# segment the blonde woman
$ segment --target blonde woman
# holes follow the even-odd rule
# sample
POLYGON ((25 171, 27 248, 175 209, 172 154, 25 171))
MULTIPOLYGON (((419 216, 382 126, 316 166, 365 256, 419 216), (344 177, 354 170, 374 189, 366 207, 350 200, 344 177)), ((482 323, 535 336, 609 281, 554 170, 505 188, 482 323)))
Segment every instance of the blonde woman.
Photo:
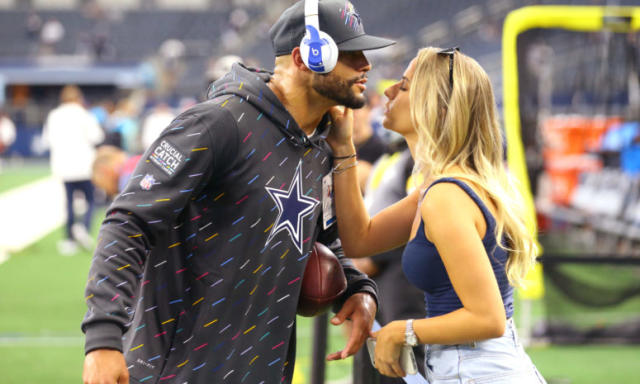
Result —
POLYGON ((518 341, 513 322, 513 287, 519 285, 535 258, 535 244, 523 221, 521 198, 503 165, 503 138, 497 119, 494 97, 489 78, 477 62, 454 49, 423 48, 410 63, 401 80, 384 91, 388 100, 383 126, 404 135, 419 171, 424 176, 425 184, 414 193, 370 219, 364 206, 358 186, 353 145, 351 141, 352 111, 334 109, 332 113, 335 126, 328 140, 336 157, 333 177, 339 232, 346 255, 355 258, 368 256, 406 244, 403 256, 403 268, 408 280, 426 292, 427 318, 391 322, 376 333, 375 366, 382 374, 394 377, 405 376, 398 361, 402 345, 426 344, 426 377, 430 383, 545 383, 518 341))

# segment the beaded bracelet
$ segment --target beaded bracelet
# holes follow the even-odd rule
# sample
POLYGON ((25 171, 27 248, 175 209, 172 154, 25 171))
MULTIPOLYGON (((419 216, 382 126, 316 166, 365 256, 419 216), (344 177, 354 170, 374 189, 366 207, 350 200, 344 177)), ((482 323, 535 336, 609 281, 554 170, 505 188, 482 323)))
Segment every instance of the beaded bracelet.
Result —
POLYGON ((339 174, 349 169, 357 166, 357 161, 352 164, 344 168, 340 169, 334 168, 332 171, 332 173, 337 174, 339 174))
POLYGON ((343 172, 349 169, 354 167, 358 164, 357 160, 355 161, 351 164, 343 168, 339 168, 341 167, 343 163, 345 163, 348 159, 340 162, 335 166, 332 168, 331 172, 334 174, 338 174, 343 172))
POLYGON ((356 157, 356 153, 353 153, 353 154, 345 156, 334 156, 333 158, 336 160, 344 160, 356 157))

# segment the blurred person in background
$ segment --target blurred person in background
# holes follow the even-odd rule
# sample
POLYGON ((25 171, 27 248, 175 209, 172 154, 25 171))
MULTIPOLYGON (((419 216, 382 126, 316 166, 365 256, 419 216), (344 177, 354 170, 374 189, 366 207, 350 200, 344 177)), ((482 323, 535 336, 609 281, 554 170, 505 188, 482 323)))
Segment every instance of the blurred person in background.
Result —
POLYGON ((118 147, 131 154, 139 152, 139 126, 137 116, 137 109, 134 101, 126 97, 119 99, 113 111, 109 116, 106 125, 107 136, 109 137, 109 143, 118 147))
POLYGON ((35 10, 29 9, 25 22, 24 28, 26 37, 29 43, 29 50, 30 54, 36 54, 39 48, 40 35, 43 23, 41 18, 35 10))
MULTIPOLYGON (((6 113, 0 106, 0 156, 7 151, 10 146, 15 142, 16 136, 16 128, 13 122, 6 113)), ((0 158, 0 172, 2 169, 2 158, 0 158)))
POLYGON ((372 126, 371 113, 371 108, 369 102, 370 97, 366 92, 365 94, 367 101, 365 105, 361 108, 354 110, 354 119, 353 138, 356 150, 358 161, 358 175, 361 192, 366 193, 365 189, 372 166, 380 156, 388 152, 388 146, 375 132, 372 126))
POLYGON ((141 139, 142 151, 146 150, 160 135, 163 130, 168 126, 175 117, 175 115, 167 102, 159 101, 152 109, 148 115, 144 118, 141 133, 141 139))
POLYGON ((40 54, 45 55, 52 55, 56 54, 57 45, 62 41, 65 36, 65 29, 63 24, 55 17, 51 17, 44 22, 40 31, 40 54))
POLYGON ((365 34, 359 15, 351 3, 340 0, 321 0, 315 13, 323 30, 335 40, 333 69, 326 74, 313 72, 306 64, 301 43, 306 34, 304 1, 299 1, 283 12, 269 32, 276 56, 274 73, 233 64, 230 76, 224 76, 210 87, 210 99, 181 114, 145 152, 124 191, 113 202, 102 225, 86 288, 88 311, 81 327, 86 335, 83 381, 89 383, 146 382, 233 383, 250 382, 291 383, 295 363, 297 306, 306 260, 317 239, 338 255, 347 280, 347 292, 335 302, 336 313, 331 323, 338 326, 351 318, 353 331, 343 350, 326 356, 331 360, 346 358, 360 349, 371 329, 377 306, 375 284, 357 269, 343 255, 333 218, 325 220, 322 213, 323 181, 344 170, 331 167, 332 154, 324 138, 330 127, 329 108, 341 104, 357 109, 363 105, 367 72, 372 68, 363 51, 392 45, 393 41, 365 34))
POLYGON ((94 185, 104 191, 109 198, 113 199, 117 194, 123 190, 130 178, 141 156, 142 155, 135 155, 131 156, 121 149, 115 146, 107 145, 103 145, 98 147, 92 167, 92 181, 94 185))
MULTIPOLYGON (((208 89, 209 85, 222 77, 231 71, 232 65, 236 63, 244 63, 243 59, 239 56, 235 55, 225 55, 220 57, 211 59, 209 62, 208 67, 205 74, 206 84, 206 89, 208 89)), ((206 100, 207 95, 205 90, 203 97, 206 100)))
MULTIPOLYGON (((385 143, 392 144, 392 140, 387 139, 383 135, 389 132, 382 125, 384 110, 384 104, 382 95, 384 91, 385 87, 383 87, 384 81, 379 80, 376 85, 376 89, 367 93, 368 97, 368 104, 370 111, 370 124, 375 134, 382 138, 385 143)), ((400 135, 397 135, 396 139, 403 141, 400 135)))
POLYGON ((92 165, 95 155, 95 148, 104 138, 104 133, 95 117, 84 108, 82 91, 76 86, 68 85, 62 88, 60 96, 60 105, 49 113, 46 119, 42 135, 43 143, 50 151, 50 162, 53 175, 63 181, 66 194, 67 217, 66 224, 66 238, 58 244, 60 253, 67 255, 75 253, 78 243, 84 248, 90 249, 94 244, 89 234, 94 205, 94 188, 91 182, 92 165), (79 194, 84 197, 87 207, 82 223, 75 223, 74 197, 79 194))
MULTIPOLYGON (((346 254, 357 259, 406 244, 402 257, 403 268, 408 280, 425 292, 427 318, 392 321, 376 332, 375 367, 385 376, 400 377, 405 375, 399 361, 402 346, 425 344, 427 381, 432 384, 456 382, 512 383, 546 383, 518 341, 513 318, 513 287, 521 284, 526 274, 535 262, 536 247, 533 235, 526 227, 523 200, 504 165, 502 132, 498 122, 495 100, 489 77, 476 61, 453 48, 443 49, 422 48, 406 69, 402 79, 385 91, 388 98, 384 126, 404 135, 424 184, 408 196, 370 218, 360 192, 356 173, 352 169, 334 176, 334 189, 339 232, 346 254), (407 123, 406 115, 411 116, 411 123, 407 123)), ((327 140, 337 156, 348 156, 355 152, 352 136, 353 114, 348 108, 343 111, 333 109, 334 126, 327 140)))

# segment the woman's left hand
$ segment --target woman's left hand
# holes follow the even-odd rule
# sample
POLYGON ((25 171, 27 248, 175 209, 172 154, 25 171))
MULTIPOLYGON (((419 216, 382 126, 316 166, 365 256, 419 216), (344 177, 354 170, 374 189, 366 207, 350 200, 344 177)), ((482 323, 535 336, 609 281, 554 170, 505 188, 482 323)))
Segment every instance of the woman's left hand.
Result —
POLYGON ((352 151, 353 145, 352 139, 353 131, 353 110, 342 106, 334 106, 329 111, 332 121, 331 131, 327 137, 327 141, 334 151, 335 152, 341 152, 341 150, 352 151))
POLYGON ((375 368, 382 374, 391 377, 402 377, 406 376, 400 364, 400 356, 404 341, 404 321, 393 321, 382 328, 372 335, 376 338, 375 359, 375 368))

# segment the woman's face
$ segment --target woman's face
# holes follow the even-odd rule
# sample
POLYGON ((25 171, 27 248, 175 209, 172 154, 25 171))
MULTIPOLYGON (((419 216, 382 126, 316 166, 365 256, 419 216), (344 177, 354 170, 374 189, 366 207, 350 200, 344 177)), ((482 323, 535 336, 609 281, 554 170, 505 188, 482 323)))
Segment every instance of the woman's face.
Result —
POLYGON ((384 118, 382 123, 385 128, 396 132, 406 137, 407 134, 415 132, 411 119, 409 100, 409 88, 415 68, 416 59, 413 59, 406 69, 402 78, 393 85, 386 89, 384 93, 388 100, 385 106, 384 118))

